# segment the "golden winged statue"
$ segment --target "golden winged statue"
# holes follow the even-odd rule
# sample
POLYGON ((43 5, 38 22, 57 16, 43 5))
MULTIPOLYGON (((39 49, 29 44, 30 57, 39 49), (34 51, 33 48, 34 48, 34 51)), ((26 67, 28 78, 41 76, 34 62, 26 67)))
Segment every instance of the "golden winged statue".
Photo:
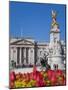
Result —
POLYGON ((52 28, 56 25, 58 28, 59 26, 60 25, 56 22, 56 18, 57 14, 56 11, 53 11, 52 9, 52 25, 51 23, 52 28))

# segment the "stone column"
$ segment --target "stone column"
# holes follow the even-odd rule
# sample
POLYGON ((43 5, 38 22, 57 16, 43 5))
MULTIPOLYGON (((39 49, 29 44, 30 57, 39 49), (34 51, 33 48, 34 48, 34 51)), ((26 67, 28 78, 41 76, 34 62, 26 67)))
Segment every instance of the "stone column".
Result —
POLYGON ((22 46, 21 51, 21 65, 25 64, 24 63, 24 48, 22 46))
POLYGON ((17 65, 19 65, 20 61, 20 54, 19 51, 20 53, 20 48, 18 46, 17 49, 17 65))
POLYGON ((34 52, 34 63, 36 66, 37 60, 37 43, 35 41, 34 52))
POLYGON ((28 50, 28 65, 30 65, 30 47, 28 50))
POLYGON ((26 65, 26 48, 24 48, 24 65, 26 65))
POLYGON ((20 64, 19 64, 21 67, 21 46, 20 48, 20 52, 19 53, 20 55, 19 56, 20 60, 20 64))
POLYGON ((29 48, 26 48, 26 63, 28 66, 28 52, 29 48))
POLYGON ((17 47, 15 47, 15 56, 14 54, 16 65, 17 63, 17 47))
POLYGON ((35 54, 34 48, 30 48, 29 53, 29 63, 32 65, 34 65, 35 61, 34 62, 35 59, 33 58, 35 58, 34 54, 35 54))

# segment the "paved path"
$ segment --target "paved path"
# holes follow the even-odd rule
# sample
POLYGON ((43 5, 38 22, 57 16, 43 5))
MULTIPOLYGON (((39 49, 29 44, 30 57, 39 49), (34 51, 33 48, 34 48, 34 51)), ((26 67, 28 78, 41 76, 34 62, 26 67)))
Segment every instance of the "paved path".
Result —
MULTIPOLYGON (((16 73, 20 73, 18 72, 25 73, 29 72, 29 73, 33 71, 33 68, 32 67, 28 68, 22 68, 10 70, 13 71, 16 73)), ((39 65, 37 68, 38 71, 41 71, 41 67, 39 65)))

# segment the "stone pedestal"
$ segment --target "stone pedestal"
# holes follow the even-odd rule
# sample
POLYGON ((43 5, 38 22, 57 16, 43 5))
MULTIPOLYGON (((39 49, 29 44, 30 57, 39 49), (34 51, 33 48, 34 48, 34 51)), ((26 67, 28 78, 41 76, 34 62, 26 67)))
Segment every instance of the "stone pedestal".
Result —
POLYGON ((62 55, 54 55, 53 57, 52 55, 51 62, 51 69, 54 70, 55 70, 55 66, 56 64, 56 68, 59 69, 64 70, 64 66, 63 62, 62 58, 63 59, 62 55))

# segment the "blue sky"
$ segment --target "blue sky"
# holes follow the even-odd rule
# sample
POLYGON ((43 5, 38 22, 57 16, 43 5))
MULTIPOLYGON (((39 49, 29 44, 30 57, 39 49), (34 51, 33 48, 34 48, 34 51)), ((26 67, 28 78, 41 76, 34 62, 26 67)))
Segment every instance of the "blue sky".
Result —
POLYGON ((10 4, 9 8, 10 12, 9 11, 10 23, 10 27, 9 27, 10 29, 9 34, 10 32, 10 37, 31 37, 36 40, 39 41, 49 41, 50 36, 49 35, 51 27, 52 18, 51 17, 51 10, 56 10, 57 12, 57 22, 59 23, 61 35, 61 39, 65 40, 65 5, 49 4, 32 3, 20 2, 15 2, 11 1, 10 4))

